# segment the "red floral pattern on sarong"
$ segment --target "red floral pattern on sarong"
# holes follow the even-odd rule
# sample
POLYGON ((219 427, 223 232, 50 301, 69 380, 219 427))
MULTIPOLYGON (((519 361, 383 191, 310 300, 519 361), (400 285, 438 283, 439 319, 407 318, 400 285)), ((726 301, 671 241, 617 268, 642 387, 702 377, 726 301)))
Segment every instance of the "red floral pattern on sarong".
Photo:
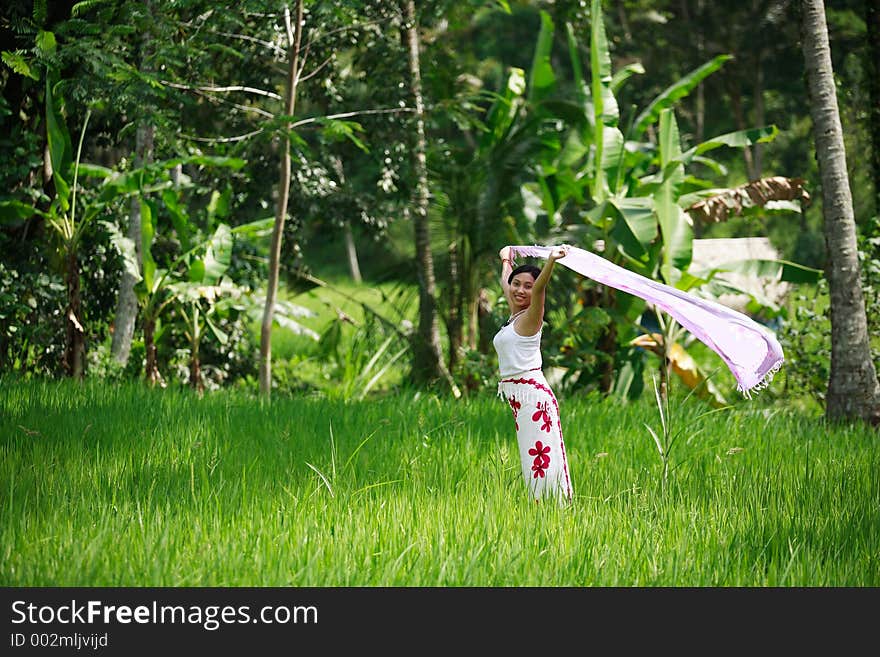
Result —
POLYGON ((535 422, 542 422, 541 429, 549 433, 552 427, 552 422, 549 412, 549 402, 539 403, 537 405, 537 410, 532 416, 532 420, 535 422))
POLYGON ((535 457, 532 467, 533 474, 533 478, 545 477, 545 472, 550 463, 550 446, 546 446, 540 441, 536 441, 535 446, 528 450, 528 454, 535 457))
POLYGON ((519 430, 518 419, 517 421, 518 412, 522 405, 519 401, 518 402, 513 395, 507 400, 512 410, 514 419, 515 421, 516 429, 519 430))

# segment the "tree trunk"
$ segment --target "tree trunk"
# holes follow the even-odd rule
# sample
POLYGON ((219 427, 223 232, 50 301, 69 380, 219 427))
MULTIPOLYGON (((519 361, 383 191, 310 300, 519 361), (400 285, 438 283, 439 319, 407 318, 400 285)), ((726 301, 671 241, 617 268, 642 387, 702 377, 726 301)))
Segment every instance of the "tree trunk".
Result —
MULTIPOLYGON (((705 129, 705 85, 702 81, 698 86, 697 90, 695 116, 695 141, 698 145, 704 141, 705 129)), ((705 34, 706 27, 703 21, 703 0, 698 0, 696 6, 696 11, 697 21, 695 26, 696 36, 697 62, 701 62, 705 60, 705 54, 706 50, 705 43, 706 39, 705 34)))
POLYGON ((81 318, 80 274, 76 252, 72 251, 66 257, 66 278, 68 301, 66 312, 66 344, 63 362, 67 374, 73 378, 82 380, 84 373, 85 338, 81 318))
MULTIPOLYGON (((764 88, 763 59, 761 50, 757 50, 755 54, 756 60, 756 67, 754 79, 755 108, 754 125, 763 127, 765 119, 764 88)), ((751 181, 758 180, 763 176, 764 143, 757 143, 750 147, 753 149, 753 168, 751 181)))
POLYGON ((414 150, 415 159, 416 193, 413 221, 415 236, 416 255, 419 283, 419 323, 414 338, 413 351, 412 380, 417 384, 432 384, 443 378, 448 382, 456 397, 460 394, 442 360, 437 312, 434 269, 428 227, 428 208, 429 196, 426 159, 426 141, 424 123, 424 107, 421 86, 418 31, 413 0, 404 0, 405 31, 409 50, 409 65, 411 77, 411 92, 415 103, 416 115, 416 142, 414 150))
POLYGON ((869 110, 868 125, 871 142, 871 155, 872 179, 874 187, 875 203, 875 213, 880 213, 880 8, 876 0, 865 0, 868 49, 867 78, 869 89, 869 110))
MULTIPOLYGON (((138 300, 135 292, 136 278, 124 269, 120 282, 111 348, 112 357, 117 363, 124 365, 128 362, 138 311, 138 300)), ((136 139, 135 168, 153 162, 155 126, 148 122, 144 122, 137 128, 136 139)), ((127 237, 134 242, 139 272, 142 271, 142 251, 140 197, 136 196, 131 199, 127 237)))
MULTIPOLYGON (((128 362, 138 311, 138 300, 135 292, 136 278, 125 269, 121 277, 117 300, 117 307, 111 344, 111 355, 115 362, 124 365, 128 362)), ((148 119, 140 121, 136 131, 135 160, 134 164, 136 168, 152 163, 154 156, 155 125, 148 119)), ((142 272, 140 198, 132 197, 127 237, 134 242, 138 266, 138 270, 142 272)), ((152 37, 148 29, 141 33, 140 71, 151 72, 152 37)), ((152 0, 143 0, 144 7, 148 14, 152 9, 152 0)))
POLYGON ((849 420, 860 419, 876 424, 880 423, 880 387, 871 356, 857 250, 854 214, 832 65, 824 7, 822 0, 805 0, 802 4, 802 39, 818 164, 822 183, 824 230, 829 260, 826 267, 831 306, 831 369, 826 399, 826 417, 832 420, 849 420))
POLYGON ((154 336, 155 332, 155 318, 148 317, 144 321, 144 325, 143 329, 144 335, 145 357, 145 379, 149 385, 153 386, 161 382, 161 376, 158 369, 157 360, 157 353, 154 336))
POLYGON ((479 302, 480 304, 479 289, 468 295, 468 306, 467 310, 468 314, 468 348, 476 351, 479 340, 479 302))
MULTIPOLYGON (((740 93, 738 80, 734 79, 728 87, 729 96, 737 130, 744 130, 747 128, 742 106, 742 98, 740 93)), ((752 150, 748 147, 742 148, 746 171, 749 182, 755 180, 754 173, 754 164, 752 156, 752 150)))
POLYGON ((463 340, 462 297, 462 286, 460 278, 461 264, 460 250, 457 243, 453 242, 449 249, 449 258, 448 315, 446 325, 449 344, 449 369, 452 373, 457 367, 462 350, 463 340))
MULTIPOLYGON (((282 141, 283 150, 280 169, 278 201, 270 251, 266 299, 261 327, 259 382, 261 396, 268 400, 271 395, 271 333, 274 317, 274 309, 277 293, 280 264, 281 246, 289 196, 291 173, 290 138, 286 134, 282 141)), ((290 116, 294 113, 298 80, 299 54, 302 32, 303 8, 303 0, 297 0, 295 11, 295 25, 291 25, 289 10, 285 6, 285 17, 289 47, 289 62, 287 80, 287 96, 285 106, 285 115, 290 116)), ((292 129, 289 123, 287 129, 292 129)))
POLYGON ((200 337, 199 314, 199 309, 196 303, 193 308, 193 314, 192 318, 193 322, 190 349, 191 349, 190 360, 189 385, 200 394, 204 391, 204 384, 201 373, 200 360, 200 337))
POLYGON ((362 276, 359 268, 359 264, 356 246, 354 241, 353 232, 350 221, 346 220, 344 223, 344 233, 347 257, 350 273, 353 281, 358 284, 363 282, 362 276))

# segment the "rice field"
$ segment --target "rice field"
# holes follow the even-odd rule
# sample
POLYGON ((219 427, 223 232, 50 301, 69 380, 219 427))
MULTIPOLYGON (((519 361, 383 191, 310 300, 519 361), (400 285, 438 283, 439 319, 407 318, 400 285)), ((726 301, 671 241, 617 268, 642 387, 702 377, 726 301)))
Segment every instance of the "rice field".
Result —
POLYGON ((4 586, 298 586, 509 587, 875 587, 880 585, 880 441, 869 427, 828 427, 822 420, 748 401, 714 414, 697 399, 671 401, 671 431, 677 437, 668 453, 668 476, 646 425, 660 432, 658 411, 648 398, 628 406, 591 397, 560 397, 562 420, 575 495, 573 505, 535 504, 524 493, 509 408, 488 392, 461 400, 403 391, 359 402, 305 396, 273 399, 271 405, 233 390, 198 396, 183 389, 148 389, 140 384, 74 383, 0 379, 0 582, 4 586))

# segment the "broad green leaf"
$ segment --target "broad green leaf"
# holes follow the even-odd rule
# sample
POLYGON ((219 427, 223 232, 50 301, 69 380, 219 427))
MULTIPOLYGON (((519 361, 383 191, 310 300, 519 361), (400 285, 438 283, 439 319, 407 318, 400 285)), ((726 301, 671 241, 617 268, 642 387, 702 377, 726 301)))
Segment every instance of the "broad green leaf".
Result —
POLYGON ((246 163, 242 158, 215 156, 195 155, 193 156, 179 157, 161 161, 154 164, 149 168, 161 167, 162 169, 169 170, 181 165, 219 166, 231 168, 236 170, 242 168, 246 163))
POLYGON ((578 178, 577 171, 570 168, 562 168, 554 177, 560 206, 564 205, 566 202, 571 201, 581 207, 585 202, 584 194, 585 188, 584 180, 578 178))
POLYGON ((718 176, 721 177, 727 176, 729 172, 726 166, 711 158, 699 156, 694 156, 691 161, 705 166, 718 176))
POLYGON ((706 285, 719 270, 715 269, 711 269, 708 274, 698 275, 691 271, 683 271, 681 276, 676 285, 677 288, 683 291, 688 291, 706 285))
POLYGON ((619 252, 630 262, 639 262, 644 265, 648 257, 646 249, 633 232, 628 224, 620 218, 613 222, 610 235, 617 244, 619 252))
POLYGON ((603 230, 610 230, 613 225, 616 214, 615 208, 611 205, 609 201, 605 200, 583 213, 582 215, 592 225, 603 230))
POLYGON ((141 215, 141 256, 143 267, 143 278, 146 288, 149 293, 153 293, 156 280, 156 264, 151 252, 151 248, 155 234, 155 205, 150 201, 143 198, 139 200, 141 215))
POLYGON ((601 7, 601 0, 592 0, 591 11, 591 42, 590 47, 592 78, 592 89, 594 98, 600 97, 600 87, 610 85, 612 78, 611 58, 604 26, 604 18, 601 7))
POLYGON ((649 197, 612 197, 609 201, 617 210, 629 231, 639 244, 642 251, 647 252, 648 246, 657 238, 657 221, 654 213, 653 200, 649 197))
POLYGON ((180 204, 180 191, 175 189, 168 188, 162 191, 161 195, 165 206, 169 213, 176 233, 184 253, 192 249, 190 239, 190 225, 186 207, 180 204))
POLYGON ((617 125, 619 118, 619 109, 611 87, 613 81, 611 60, 604 23, 600 0, 593 0, 591 14, 591 41, 590 48, 592 80, 591 85, 595 108, 596 124, 617 125))
POLYGON ((556 188, 555 181, 550 177, 542 176, 538 178, 537 184, 541 194, 541 205, 546 215, 552 219, 556 215, 559 206, 558 199, 558 194, 556 188))
POLYGON ((487 115, 486 124, 488 129, 482 136, 480 144, 480 151, 488 151, 494 146, 502 142, 513 122, 518 110, 521 99, 526 87, 524 70, 512 66, 509 71, 506 87, 503 94, 497 96, 487 115))
POLYGON ((770 314, 774 315, 778 313, 780 309, 778 305, 759 292, 742 288, 736 284, 717 277, 710 280, 704 287, 710 294, 717 298, 723 295, 736 295, 748 297, 746 312, 750 314, 770 314))
POLYGON ((606 138, 606 127, 616 127, 619 116, 617 104, 610 87, 612 79, 611 63, 600 0, 592 0, 591 11, 591 37, 590 50, 591 72, 591 87, 594 110, 594 164, 595 168, 591 193, 595 204, 601 204, 608 196, 609 184, 604 166, 607 162, 604 153, 606 138))
POLYGON ((79 175, 88 177, 108 179, 113 176, 114 172, 113 169, 95 164, 85 163, 80 162, 78 166, 79 175))
POLYGON ((618 182, 622 177, 622 170, 625 160, 624 138, 622 133, 618 128, 610 126, 606 126, 603 131, 603 142, 601 167, 604 179, 607 183, 608 190, 612 193, 617 191, 618 182))
POLYGON ((215 219, 219 219, 226 218, 229 213, 231 188, 227 188, 222 192, 217 190, 213 190, 207 206, 208 224, 212 225, 215 219))
POLYGON ((567 136, 558 160, 558 164, 560 168, 566 168, 575 169, 589 153, 589 145, 585 143, 579 131, 571 130, 567 136))
POLYGON ((634 74, 645 74, 645 70, 643 66, 640 62, 636 62, 627 65, 615 72, 610 83, 610 88, 612 93, 616 94, 627 80, 634 74))
POLYGON ((779 132, 775 125, 758 128, 753 128, 724 134, 705 141, 681 154, 676 160, 686 166, 698 155, 722 146, 737 148, 773 141, 779 132))
POLYGON ((68 130, 63 118, 58 110, 53 90, 51 76, 47 76, 46 85, 46 106, 47 138, 53 177, 55 183, 57 198, 63 212, 67 212, 70 208, 70 185, 65 177, 69 172, 72 161, 72 146, 68 130))
POLYGON ((136 193, 140 191, 144 173, 141 169, 136 171, 121 173, 116 172, 104 180, 99 196, 100 202, 108 202, 120 196, 136 193))
POLYGON ((676 101, 687 96, 701 81, 722 67, 725 62, 733 57, 725 54, 717 56, 679 80, 659 94, 637 118, 634 125, 632 137, 637 138, 652 124, 657 121, 662 110, 672 107, 676 101))
POLYGON ((817 269, 784 260, 746 259, 715 265, 717 270, 762 277, 767 277, 780 281, 799 284, 805 283, 810 284, 815 284, 822 278, 823 274, 822 270, 817 269))
POLYGON ((664 247, 662 271, 667 284, 672 285, 676 283, 681 271, 686 269, 691 262, 693 233, 691 225, 687 222, 688 216, 677 204, 675 200, 674 182, 671 178, 665 182, 661 188, 655 195, 655 203, 657 210, 664 247))
POLYGON ((641 395, 644 388, 644 359, 636 349, 630 349, 623 362, 616 369, 612 393, 619 400, 623 402, 637 400, 641 395))
POLYGON ((223 345, 227 344, 229 337, 226 333, 217 327, 211 320, 210 316, 206 314, 205 319, 206 323, 217 340, 223 345))
POLYGON ((271 235, 274 227, 275 217, 269 217, 257 220, 231 228, 234 235, 240 235, 246 238, 262 238, 271 235))
POLYGON ((30 205, 22 202, 21 201, 0 201, 0 225, 5 224, 17 224, 39 213, 37 209, 30 205))
POLYGON ((39 30, 35 39, 35 44, 38 50, 47 55, 51 55, 55 53, 57 49, 57 42, 54 33, 50 31, 39 30))
POLYGON ((204 260, 205 271, 203 281, 209 285, 216 285, 230 266, 233 241, 231 230, 227 224, 220 224, 208 244, 204 260))
POLYGON ((191 261, 188 270, 188 281, 196 283, 202 283, 205 278, 206 267, 204 259, 196 258, 191 261))
POLYGON ((681 154, 680 135, 673 110, 662 110, 660 117, 660 132, 659 147, 661 163, 661 168, 665 169, 668 164, 673 163, 679 164, 678 159, 681 154))
POLYGON ((574 29, 571 23, 565 23, 567 43, 569 52, 569 56, 572 68, 574 88, 579 103, 582 108, 586 107, 590 95, 589 90, 584 79, 578 43, 574 33, 574 29))
POLYGON ((541 24, 533 58, 528 84, 528 102, 537 103, 551 94, 556 82, 550 59, 555 28, 552 19, 546 11, 542 10, 540 14, 541 24))
MULTIPOLYGON (((686 270, 691 261, 693 233, 689 217, 678 204, 679 189, 684 177, 684 167, 680 164, 674 164, 664 168, 664 181, 653 195, 655 207, 663 240, 663 254, 661 270, 666 283, 672 285, 676 284, 682 270, 686 270)), ((680 153, 679 133, 673 110, 663 109, 660 115, 660 130, 659 143, 661 164, 673 162, 680 153)))

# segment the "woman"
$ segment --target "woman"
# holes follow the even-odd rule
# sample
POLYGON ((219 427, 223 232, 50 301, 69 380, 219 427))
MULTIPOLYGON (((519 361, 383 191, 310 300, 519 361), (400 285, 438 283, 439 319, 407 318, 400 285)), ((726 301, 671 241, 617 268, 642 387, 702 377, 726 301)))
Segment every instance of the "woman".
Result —
POLYGON ((542 358, 540 346, 544 312, 545 291, 556 260, 565 257, 568 247, 554 247, 542 269, 532 265, 524 265, 514 268, 510 258, 510 250, 507 246, 499 252, 502 262, 501 284, 510 309, 510 317, 495 336, 493 341, 498 357, 500 377, 499 394, 505 398, 513 411, 523 475, 530 493, 536 501, 544 497, 553 497, 561 501, 572 501, 572 491, 559 416, 558 403, 542 372, 542 358))

